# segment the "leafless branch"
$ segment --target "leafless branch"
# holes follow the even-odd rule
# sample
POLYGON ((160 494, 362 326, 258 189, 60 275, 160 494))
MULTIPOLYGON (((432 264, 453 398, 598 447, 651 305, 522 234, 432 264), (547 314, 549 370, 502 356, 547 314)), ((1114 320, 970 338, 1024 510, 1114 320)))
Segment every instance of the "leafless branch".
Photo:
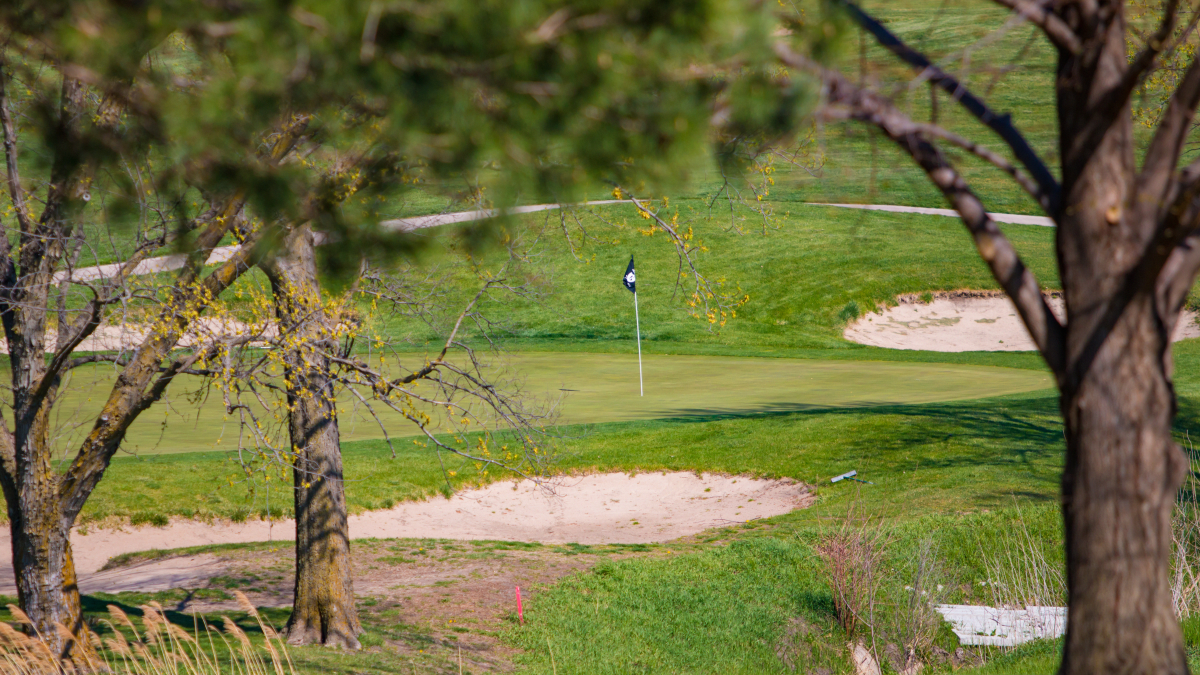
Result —
POLYGON ((1133 209, 1152 209, 1159 214, 1168 202, 1168 194, 1175 182, 1175 175, 1184 139, 1190 131, 1200 99, 1200 60, 1193 59, 1168 103, 1145 155, 1142 169, 1138 177, 1133 209))
MULTIPOLYGON (((918 128, 924 135, 942 139, 976 156, 1008 174, 1040 204, 1044 203, 1047 197, 1041 190, 1040 186, 1026 173, 1002 156, 981 145, 947 130, 939 125, 926 123, 916 123, 918 128)), ((823 117, 841 119, 852 117, 852 111, 830 108, 820 113, 823 117)))
POLYGON ((1079 54, 1082 50, 1082 44, 1078 36, 1063 20, 1046 6, 1050 3, 1033 0, 993 0, 999 4, 1009 8, 1030 22, 1038 26, 1056 46, 1073 54, 1079 54))
POLYGON ((913 157, 958 213, 974 238, 978 252, 1016 306, 1022 319, 1050 368, 1061 378, 1066 374, 1065 338, 1063 328, 1050 309, 1033 274, 1024 264, 1010 242, 989 215, 982 203, 940 151, 925 136, 922 128, 872 91, 855 86, 839 74, 795 53, 781 43, 776 45, 776 53, 786 65, 818 76, 824 82, 827 102, 850 109, 853 119, 874 125, 913 157))
POLYGON ((879 22, 852 2, 841 0, 853 19, 865 30, 872 34, 880 44, 919 72, 920 76, 949 94, 982 123, 997 133, 1013 152, 1017 159, 1039 185, 1044 198, 1041 205, 1048 215, 1056 217, 1060 206, 1061 188, 1057 180, 1044 163, 1013 124, 1011 115, 996 113, 955 78, 944 71, 919 52, 909 47, 879 22))

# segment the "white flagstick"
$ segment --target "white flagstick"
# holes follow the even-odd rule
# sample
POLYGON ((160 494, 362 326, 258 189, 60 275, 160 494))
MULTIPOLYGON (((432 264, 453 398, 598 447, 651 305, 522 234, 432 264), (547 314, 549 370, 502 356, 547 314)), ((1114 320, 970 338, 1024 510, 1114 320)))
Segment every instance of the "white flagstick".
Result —
POLYGON ((640 346, 640 318, 638 315, 638 311, 637 294, 635 289, 634 293, 635 305, 635 324, 637 332, 637 338, 639 362, 639 380, 640 396, 644 396, 644 387, 642 373, 642 358, 640 346))

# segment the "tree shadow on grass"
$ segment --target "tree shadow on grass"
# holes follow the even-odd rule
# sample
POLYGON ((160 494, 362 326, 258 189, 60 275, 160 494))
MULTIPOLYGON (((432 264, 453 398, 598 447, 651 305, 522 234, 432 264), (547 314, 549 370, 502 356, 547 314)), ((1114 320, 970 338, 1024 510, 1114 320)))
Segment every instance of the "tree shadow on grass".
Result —
POLYGON ((674 417, 658 420, 661 424, 676 425, 751 419, 813 421, 823 419, 834 421, 846 418, 885 417, 899 418, 894 433, 871 437, 872 446, 882 453, 921 445, 957 441, 990 446, 1000 443, 1009 444, 1021 459, 1053 451, 1062 453, 1063 445, 1062 423, 1058 415, 1057 396, 1017 399, 987 399, 947 403, 835 407, 800 406, 783 403, 760 407, 752 411, 734 411, 711 409, 694 409, 674 417))

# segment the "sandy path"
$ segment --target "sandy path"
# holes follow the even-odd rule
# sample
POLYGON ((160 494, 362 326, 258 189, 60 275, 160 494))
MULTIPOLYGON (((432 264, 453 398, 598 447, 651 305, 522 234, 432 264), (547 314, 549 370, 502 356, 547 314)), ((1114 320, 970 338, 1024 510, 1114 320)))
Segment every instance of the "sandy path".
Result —
MULTIPOLYGON (((900 213, 910 213, 928 215, 935 215, 958 218, 960 214, 955 210, 949 209, 888 205, 839 204, 831 203, 807 203, 807 205, 820 206, 900 213)), ((1000 223, 1022 224, 1049 227, 1055 227, 1054 221, 1047 217, 1015 214, 989 213, 993 220, 1000 223)))
MULTIPOLYGON (((618 473, 561 478, 549 493, 528 481, 495 483, 485 488, 463 491, 450 498, 405 503, 389 510, 367 512, 349 518, 352 538, 428 538, 594 544, 665 542, 712 528, 783 514, 810 504, 813 498, 806 485, 793 481, 676 472, 630 475, 618 473)), ((81 588, 86 592, 126 590, 160 590, 184 585, 185 581, 211 576, 215 558, 203 556, 157 561, 105 572, 98 572, 111 556, 151 549, 171 549, 211 544, 293 539, 293 521, 212 524, 177 519, 165 527, 144 526, 112 530, 89 529, 86 535, 74 530, 71 537, 81 588)), ((3 528, 0 538, 0 594, 14 595, 9 529, 3 528)))
MULTIPOLYGON (((985 351, 1032 351, 1036 347, 1007 296, 997 292, 963 291, 935 294, 932 303, 922 303, 917 296, 902 296, 897 306, 866 315, 846 327, 843 337, 850 341, 884 348, 948 352, 985 351)), ((1173 341, 1200 337, 1200 325, 1195 312, 1185 311, 1176 328, 1173 341)), ((1052 309, 1061 320, 1064 312, 1061 298, 1051 297, 1049 301, 1052 309)))

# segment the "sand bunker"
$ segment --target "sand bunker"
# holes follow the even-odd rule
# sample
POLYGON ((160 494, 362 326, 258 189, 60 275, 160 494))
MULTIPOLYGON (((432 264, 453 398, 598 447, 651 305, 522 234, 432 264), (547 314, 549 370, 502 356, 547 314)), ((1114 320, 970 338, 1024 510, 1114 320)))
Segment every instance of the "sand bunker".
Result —
MULTIPOLYGON (((1010 300, 1001 293, 974 291, 934 294, 932 302, 923 303, 917 295, 900 296, 897 306, 866 315, 847 326, 843 336, 850 341, 883 348, 948 352, 985 351, 1030 351, 1036 348, 1010 300)), ((1200 337, 1200 329, 1196 313, 1184 311, 1172 340, 1200 337)), ((1065 308, 1061 297, 1053 296, 1049 300, 1052 311, 1062 319, 1065 308)))
MULTIPOLYGON (((459 492, 450 499, 439 498, 405 503, 389 510, 370 512, 350 517, 350 531, 353 538, 434 538, 594 544, 664 542, 712 528, 783 514, 809 505, 814 499, 807 486, 791 480, 769 480, 741 477, 675 472, 637 474, 601 474, 558 479, 548 492, 529 481, 496 483, 484 488, 459 492)), ((177 519, 165 527, 132 527, 116 530, 89 529, 86 535, 75 530, 71 537, 81 588, 86 592, 130 590, 149 591, 175 587, 212 575, 216 560, 205 556, 158 561, 102 572, 98 572, 111 556, 151 549, 170 549, 210 544, 293 539, 295 526, 291 520, 219 524, 177 519)), ((9 531, 2 527, 0 550, 5 551, 0 566, 0 594, 14 595, 9 531)))

